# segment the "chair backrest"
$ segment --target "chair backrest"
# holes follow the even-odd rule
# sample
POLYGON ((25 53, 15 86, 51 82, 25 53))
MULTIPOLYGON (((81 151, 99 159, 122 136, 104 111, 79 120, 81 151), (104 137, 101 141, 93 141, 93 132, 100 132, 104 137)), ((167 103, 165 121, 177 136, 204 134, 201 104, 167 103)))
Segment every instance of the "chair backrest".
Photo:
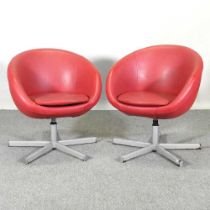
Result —
POLYGON ((107 85, 111 92, 114 97, 120 94, 128 91, 132 91, 149 90, 159 92, 165 92, 177 95, 181 90, 191 76, 197 71, 202 72, 202 59, 196 52, 189 48, 183 46, 173 45, 159 45, 142 49, 134 52, 126 56, 119 61, 114 65, 110 71, 107 81, 107 85))
POLYGON ((100 76, 98 72, 94 66, 88 60, 81 56, 74 53, 62 50, 54 49, 36 49, 24 52, 14 57, 10 63, 8 69, 8 77, 14 77, 22 86, 27 94, 30 95, 39 93, 58 92, 69 92, 84 93, 90 96, 94 93, 95 84, 100 82, 100 76))

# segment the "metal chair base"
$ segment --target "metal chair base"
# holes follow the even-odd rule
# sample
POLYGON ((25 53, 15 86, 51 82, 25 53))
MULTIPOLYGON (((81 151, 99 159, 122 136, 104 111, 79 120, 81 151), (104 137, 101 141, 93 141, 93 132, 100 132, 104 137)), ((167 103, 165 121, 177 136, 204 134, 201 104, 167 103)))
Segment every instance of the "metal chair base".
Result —
POLYGON ((160 143, 159 141, 160 137, 159 132, 159 126, 157 120, 155 125, 154 126, 154 120, 153 122, 152 143, 147 143, 136 141, 129 140, 117 138, 113 139, 113 144, 123 145, 143 148, 136 151, 127 154, 120 157, 120 162, 125 162, 134 158, 145 155, 151 152, 156 152, 163 157, 164 157, 172 162, 178 166, 183 166, 183 161, 179 158, 173 154, 168 151, 169 150, 184 150, 201 149, 201 144, 174 144, 160 143))
POLYGON ((88 159, 88 156, 73 149, 66 146, 75 145, 88 144, 92 143, 96 143, 96 137, 83 138, 67 140, 58 140, 58 135, 56 119, 55 121, 54 117, 51 121, 50 125, 51 129, 51 140, 49 141, 9 141, 9 146, 14 147, 42 147, 25 158, 25 163, 29 163, 37 159, 51 151, 55 149, 79 159, 85 161, 88 159))

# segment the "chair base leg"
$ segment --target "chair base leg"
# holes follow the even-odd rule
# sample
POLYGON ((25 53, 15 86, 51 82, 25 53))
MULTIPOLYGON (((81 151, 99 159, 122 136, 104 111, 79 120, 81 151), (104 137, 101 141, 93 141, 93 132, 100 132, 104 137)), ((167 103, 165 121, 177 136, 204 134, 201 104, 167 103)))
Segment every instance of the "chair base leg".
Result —
POLYGON ((97 142, 97 138, 95 137, 90 137, 86 138, 82 138, 71 140, 73 139, 69 140, 62 140, 58 141, 59 143, 66 146, 73 145, 77 145, 88 144, 95 143, 97 142))
POLYGON ((56 149, 64 153, 72 156, 79 159, 84 161, 88 160, 88 156, 68 147, 63 145, 59 143, 57 143, 55 147, 50 143, 48 143, 48 144, 41 148, 37 150, 25 158, 25 163, 27 164, 37 159, 55 149, 56 149))
POLYGON ((201 144, 160 144, 160 146, 168 150, 190 150, 197 149, 201 149, 201 144))
POLYGON ((127 154, 120 157, 120 161, 123 162, 125 162, 134 158, 148 154, 152 152, 156 152, 162 156, 169 160, 178 166, 183 166, 183 161, 171 153, 167 151, 167 150, 160 146, 155 146, 151 144, 151 145, 138 150, 127 154))
POLYGON ((84 161, 88 160, 88 156, 79 152, 78 151, 68 147, 66 146, 73 145, 78 145, 85 144, 96 143, 96 137, 83 138, 67 140, 58 140, 58 137, 57 124, 55 120, 56 119, 52 119, 51 124, 51 141, 9 141, 8 144, 11 147, 42 147, 25 158, 25 163, 30 163, 35 160, 55 149, 56 149, 64 153, 84 161))
POLYGON ((50 141, 9 141, 8 144, 9 147, 42 147, 50 143, 50 141))
POLYGON ((149 145, 151 146, 147 146, 142 149, 140 149, 136 151, 129 153, 120 157, 120 161, 123 162, 125 162, 134 158, 145 155, 153 151, 155 148, 153 145, 149 145))
POLYGON ((201 149, 201 144, 175 144, 159 143, 160 135, 158 122, 156 121, 157 125, 154 125, 154 120, 153 122, 152 142, 153 143, 148 143, 123 139, 117 138, 113 139, 113 144, 124 145, 134 147, 140 147, 141 149, 135 151, 127 154, 120 157, 120 162, 125 162, 134 158, 142 156, 152 152, 155 152, 169 160, 178 166, 183 166, 183 161, 168 151, 166 150, 188 150, 201 149))
POLYGON ((37 150, 25 158, 25 163, 27 164, 35 160, 36 159, 37 159, 42 156, 46 154, 52 150, 53 150, 53 147, 51 143, 48 143, 48 144, 41 148, 37 150))
POLYGON ((128 140, 126 139, 114 138, 113 140, 113 144, 124 145, 136 147, 146 147, 152 144, 149 143, 147 143, 136 141, 128 140))
POLYGON ((56 149, 57 149, 62 152, 77 158, 84 161, 88 160, 88 156, 77 151, 73 149, 63 145, 59 143, 56 144, 56 149))
POLYGON ((173 154, 168 151, 162 147, 161 146, 157 146, 156 148, 156 152, 162 156, 169 160, 175 164, 180 167, 183 166, 183 161, 177 157, 173 154))

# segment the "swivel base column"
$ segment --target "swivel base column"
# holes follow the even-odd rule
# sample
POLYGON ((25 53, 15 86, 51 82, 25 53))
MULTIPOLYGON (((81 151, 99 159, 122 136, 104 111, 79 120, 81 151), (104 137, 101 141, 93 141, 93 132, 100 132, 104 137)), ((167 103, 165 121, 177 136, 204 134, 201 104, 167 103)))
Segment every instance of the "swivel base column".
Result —
POLYGON ((42 156, 55 149, 77 158, 84 161, 88 159, 88 156, 66 146, 73 145, 77 145, 95 143, 96 141, 96 137, 85 138, 66 140, 58 140, 58 136, 57 125, 56 119, 52 118, 51 121, 50 125, 51 129, 51 140, 49 141, 9 141, 9 146, 26 147, 42 147, 25 158, 25 163, 29 163, 42 156))
POLYGON ((182 166, 183 165, 183 161, 179 158, 173 154, 168 151, 168 150, 173 149, 177 150, 190 149, 201 149, 201 144, 175 144, 159 143, 160 137, 158 120, 154 118, 152 128, 153 126, 152 137, 152 143, 147 143, 136 141, 120 139, 119 138, 113 139, 113 144, 123 145, 135 147, 141 147, 142 149, 129 153, 120 157, 121 162, 125 162, 131 159, 147 154, 151 152, 156 152, 163 157, 164 157, 174 163, 178 166, 182 166))

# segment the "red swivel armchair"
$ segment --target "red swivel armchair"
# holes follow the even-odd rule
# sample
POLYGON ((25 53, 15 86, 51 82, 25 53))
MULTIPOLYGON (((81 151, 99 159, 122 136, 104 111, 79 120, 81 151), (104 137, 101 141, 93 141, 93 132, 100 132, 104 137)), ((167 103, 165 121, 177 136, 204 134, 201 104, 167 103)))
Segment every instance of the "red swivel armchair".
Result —
POLYGON ((129 115, 148 117, 153 119, 152 143, 127 140, 116 138, 112 140, 114 144, 126 145, 136 147, 140 147, 141 149, 122 156, 120 161, 124 162, 136 157, 155 151, 166 158, 170 160, 180 167, 184 162, 167 150, 174 149, 201 149, 201 144, 180 144, 160 143, 160 137, 158 119, 168 119, 177 117, 188 111, 192 105, 197 95, 200 83, 203 65, 201 57, 196 52, 189 48, 183 46, 171 45, 160 45, 146 48, 136 51, 124 57, 112 67, 107 78, 106 89, 107 96, 112 105, 122 112, 129 115))
POLYGON ((37 49, 33 50, 30 50, 17 55, 11 61, 8 67, 8 77, 11 94, 16 105, 21 112, 30 117, 35 118, 51 118, 51 141, 9 141, 9 146, 29 146, 42 147, 25 158, 26 163, 30 163, 32 161, 54 149, 57 149, 82 160, 87 160, 88 156, 66 146, 69 145, 76 145, 96 142, 96 138, 94 137, 71 140, 59 140, 58 137, 56 118, 61 117, 77 117, 87 112, 96 104, 100 97, 101 91, 101 79, 97 70, 88 60, 81 56, 71 52, 55 49, 37 49))

